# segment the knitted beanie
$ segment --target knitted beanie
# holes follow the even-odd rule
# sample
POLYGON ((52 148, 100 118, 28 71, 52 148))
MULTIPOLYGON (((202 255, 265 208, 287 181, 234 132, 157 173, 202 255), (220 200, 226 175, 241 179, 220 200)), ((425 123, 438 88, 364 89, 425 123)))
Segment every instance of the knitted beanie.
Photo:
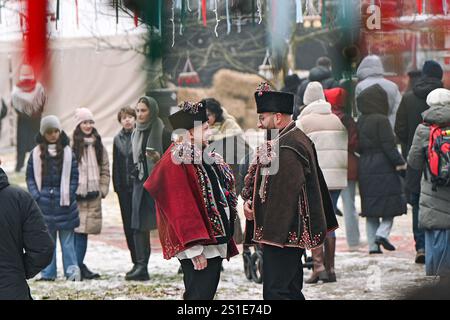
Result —
POLYGON ((52 115, 50 115, 42 118, 40 124, 40 131, 41 135, 43 135, 50 129, 57 129, 61 131, 61 125, 59 120, 56 116, 52 115))
POLYGON ((85 108, 77 108, 75 112, 75 115, 76 127, 81 123, 85 121, 94 121, 93 115, 91 111, 89 109, 85 108))

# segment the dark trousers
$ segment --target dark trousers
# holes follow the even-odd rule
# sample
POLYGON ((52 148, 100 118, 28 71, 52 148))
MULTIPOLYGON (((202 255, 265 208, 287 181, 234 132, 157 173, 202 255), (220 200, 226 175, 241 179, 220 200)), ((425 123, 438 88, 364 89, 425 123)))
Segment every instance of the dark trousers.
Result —
POLYGON ((133 230, 133 239, 136 256, 136 264, 143 266, 147 266, 148 264, 151 251, 150 242, 150 231, 133 230))
POLYGON ((267 245, 263 245, 263 296, 264 300, 303 300, 305 299, 302 293, 303 281, 303 269, 301 259, 305 249, 295 248, 283 248, 267 245))
POLYGON ((425 232, 424 230, 419 228, 419 206, 420 194, 416 193, 411 193, 410 197, 412 206, 413 218, 413 232, 415 243, 415 247, 416 251, 421 250, 425 250, 425 232))
POLYGON ((222 262, 222 257, 215 257, 207 260, 207 267, 201 271, 195 270, 191 259, 184 259, 180 261, 183 272, 183 279, 185 287, 185 291, 183 295, 183 300, 213 300, 216 293, 220 277, 222 262))
POLYGON ((135 264, 137 263, 136 257, 135 246, 133 235, 133 231, 131 228, 132 203, 132 191, 128 192, 126 191, 122 191, 117 193, 118 196, 122 219, 123 223, 123 227, 126 239, 127 245, 131 255, 132 263, 135 264))
POLYGON ((81 267, 84 263, 84 259, 86 254, 88 243, 88 234, 75 233, 74 239, 75 245, 75 249, 77 257, 78 265, 81 267))

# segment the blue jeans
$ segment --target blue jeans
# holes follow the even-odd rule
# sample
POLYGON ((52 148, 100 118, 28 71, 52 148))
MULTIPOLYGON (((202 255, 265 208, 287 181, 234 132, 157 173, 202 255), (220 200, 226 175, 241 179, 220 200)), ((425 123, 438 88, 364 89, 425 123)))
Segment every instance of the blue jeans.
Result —
POLYGON ((81 267, 84 263, 84 259, 86 254, 88 241, 88 236, 87 234, 75 233, 75 247, 78 264, 81 267))
POLYGON ((52 260, 51 262, 41 273, 42 278, 49 279, 56 279, 57 275, 56 246, 57 234, 59 234, 59 237, 62 254, 63 261, 64 273, 65 277, 72 280, 79 280, 80 276, 80 270, 78 266, 74 243, 74 230, 48 230, 51 236, 55 243, 55 248, 52 260))
MULTIPOLYGON (((337 210, 337 204, 341 191, 342 190, 330 190, 329 192, 332 202, 334 212, 338 211, 337 210)), ((327 237, 334 238, 336 238, 335 230, 327 233, 327 237)))
POLYGON ((426 248, 425 252, 426 274, 428 276, 433 276, 437 275, 441 276, 450 277, 450 230, 425 230, 426 248))
POLYGON ((416 193, 411 193, 410 197, 412 205, 413 221, 413 232, 415 243, 415 247, 416 251, 421 250, 425 250, 425 234, 424 230, 419 228, 419 206, 420 194, 416 193))
POLYGON ((375 241, 377 236, 388 239, 393 226, 394 218, 392 217, 386 218, 370 217, 366 217, 366 227, 367 239, 369 246, 369 251, 374 251, 379 248, 375 241))
POLYGON ((346 188, 341 191, 341 196, 343 204, 343 211, 345 226, 346 237, 347 243, 349 247, 358 246, 360 243, 359 218, 355 205, 355 199, 356 181, 351 181, 349 180, 346 188))

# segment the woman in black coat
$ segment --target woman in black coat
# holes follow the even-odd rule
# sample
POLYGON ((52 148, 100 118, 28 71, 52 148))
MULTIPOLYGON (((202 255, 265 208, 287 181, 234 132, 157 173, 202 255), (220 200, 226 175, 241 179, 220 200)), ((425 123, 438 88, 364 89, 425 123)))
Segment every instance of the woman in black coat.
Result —
POLYGON ((136 108, 136 127, 133 132, 131 137, 134 169, 134 178, 132 201, 131 229, 133 229, 133 233, 136 256, 136 267, 134 271, 128 274, 125 278, 127 280, 144 281, 149 279, 147 267, 150 255, 150 230, 156 229, 156 208, 153 200, 148 192, 144 189, 143 185, 150 174, 155 164, 171 144, 171 132, 165 128, 164 124, 159 117, 159 109, 157 101, 150 97, 144 96, 139 99, 136 108))
POLYGON ((113 162, 112 177, 114 189, 118 196, 124 231, 128 248, 130 252, 133 264, 133 268, 127 275, 135 271, 137 265, 135 247, 133 237, 133 231, 131 227, 132 211, 133 181, 134 183, 133 174, 134 168, 132 148, 131 137, 132 132, 135 126, 136 116, 135 110, 128 106, 121 109, 118 113, 117 118, 122 127, 119 133, 114 137, 113 150, 113 162))
POLYGON ((358 170, 362 210, 362 216, 367 218, 366 230, 370 253, 381 253, 380 244, 387 250, 395 250, 395 248, 388 240, 394 217, 406 213, 406 199, 402 191, 401 181, 398 171, 407 169, 405 162, 397 148, 394 135, 387 116, 389 108, 387 94, 381 86, 377 84, 363 90, 356 100, 362 114, 358 121, 359 148, 360 158, 358 170))

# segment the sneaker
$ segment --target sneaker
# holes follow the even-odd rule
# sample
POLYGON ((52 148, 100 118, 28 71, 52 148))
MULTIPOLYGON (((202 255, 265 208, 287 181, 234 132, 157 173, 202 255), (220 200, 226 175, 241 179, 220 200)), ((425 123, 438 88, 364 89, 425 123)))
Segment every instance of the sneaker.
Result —
POLYGON ((416 254, 415 261, 415 263, 420 264, 425 264, 425 251, 423 249, 419 249, 416 254))

